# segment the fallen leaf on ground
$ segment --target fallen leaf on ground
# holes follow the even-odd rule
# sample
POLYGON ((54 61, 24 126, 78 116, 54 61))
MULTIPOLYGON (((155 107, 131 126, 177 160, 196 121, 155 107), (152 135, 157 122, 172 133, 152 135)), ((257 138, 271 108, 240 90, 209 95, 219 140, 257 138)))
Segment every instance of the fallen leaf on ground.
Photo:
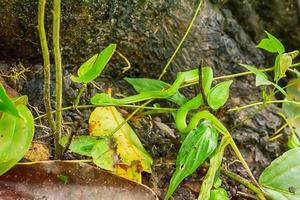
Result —
MULTIPOLYGON (((119 129, 119 130, 112 135, 112 139, 115 144, 115 151, 117 156, 117 160, 113 154, 110 159, 114 161, 114 165, 115 169, 114 173, 125 178, 141 183, 141 175, 142 171, 151 173, 151 165, 153 161, 151 157, 144 148, 139 139, 131 127, 126 123, 119 129)), ((97 107, 91 114, 89 121, 89 129, 90 135, 94 136, 105 137, 109 137, 112 132, 125 120, 115 107, 97 107)))
POLYGON ((17 165, 8 172, 0 177, 0 191, 1 199, 19 200, 46 199, 65 199, 80 200, 84 199, 93 200, 108 200, 112 199, 117 200, 158 200, 154 192, 149 188, 141 184, 136 183, 114 175, 84 163, 80 163, 57 161, 48 161, 33 164, 31 165, 17 165))
POLYGON ((48 149, 47 145, 37 142, 32 142, 32 143, 28 151, 25 155, 24 158, 31 161, 42 161, 49 160, 50 154, 49 147, 48 149))

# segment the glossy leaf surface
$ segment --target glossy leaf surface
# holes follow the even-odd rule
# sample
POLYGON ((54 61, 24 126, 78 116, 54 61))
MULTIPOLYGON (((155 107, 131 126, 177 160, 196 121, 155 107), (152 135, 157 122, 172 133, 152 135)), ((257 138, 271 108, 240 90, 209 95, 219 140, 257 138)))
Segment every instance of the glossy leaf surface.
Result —
POLYGON ((169 199, 175 190, 178 186, 183 180, 185 178, 190 175, 210 156, 213 152, 217 146, 218 136, 217 131, 213 128, 209 122, 204 121, 195 129, 190 132, 185 139, 182 144, 176 159, 176 169, 171 179, 167 194, 166 195, 164 200, 169 199))
POLYGON ((32 141, 34 132, 34 122, 33 117, 30 111, 26 106, 22 105, 18 105, 16 108, 20 116, 21 117, 17 117, 7 113, 3 113, 0 120, 0 145, 1 143, 0 150, 0 176, 7 171, 17 163, 24 155, 28 150, 32 141))

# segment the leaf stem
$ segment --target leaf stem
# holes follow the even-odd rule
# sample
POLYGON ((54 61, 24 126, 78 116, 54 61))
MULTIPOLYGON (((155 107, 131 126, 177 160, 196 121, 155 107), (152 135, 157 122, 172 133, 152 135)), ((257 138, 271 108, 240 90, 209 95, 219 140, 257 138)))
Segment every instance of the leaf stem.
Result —
POLYGON ((266 200, 266 199, 263 193, 260 189, 261 188, 259 188, 254 185, 249 181, 246 179, 245 179, 237 174, 234 173, 230 171, 226 170, 223 168, 221 168, 221 173, 225 175, 235 181, 240 183, 244 185, 249 189, 255 193, 256 193, 257 197, 261 200, 266 200))
POLYGON ((38 27, 40 42, 43 57, 44 71, 44 84, 43 97, 45 109, 47 116, 50 128, 51 128, 52 132, 55 132, 55 123, 51 110, 52 110, 51 106, 50 89, 50 83, 51 77, 50 64, 49 51, 48 47, 44 21, 45 13, 46 0, 41 0, 39 1, 38 22, 38 27))
POLYGON ((53 3, 53 40, 54 58, 55 62, 56 78, 56 85, 55 89, 56 99, 56 124, 54 137, 55 145, 55 159, 56 159, 60 158, 62 150, 61 145, 60 147, 59 141, 61 137, 62 114, 62 65, 60 47, 60 26, 61 4, 61 0, 54 0, 53 3))
POLYGON ((83 93, 87 86, 86 84, 83 84, 82 87, 81 87, 79 92, 74 103, 74 106, 77 107, 78 107, 79 102, 80 104, 80 99, 83 93))
POLYGON ((198 15, 200 11, 201 6, 203 2, 203 0, 200 0, 192 19, 190 22, 188 27, 185 33, 177 47, 172 55, 168 61, 158 79, 158 80, 162 80, 161 79, 167 71, 168 68, 178 52, 182 45, 189 33, 198 15))

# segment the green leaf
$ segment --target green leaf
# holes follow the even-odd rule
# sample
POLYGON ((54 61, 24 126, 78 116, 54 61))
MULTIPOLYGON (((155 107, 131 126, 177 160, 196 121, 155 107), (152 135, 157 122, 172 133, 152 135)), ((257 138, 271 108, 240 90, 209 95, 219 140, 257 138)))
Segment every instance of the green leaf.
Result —
POLYGON ((111 44, 102 51, 100 53, 93 56, 88 60, 84 63, 82 64, 78 70, 78 77, 72 76, 70 77, 72 81, 80 83, 88 83, 92 81, 100 75, 114 53, 116 48, 116 44, 111 44))
POLYGON ((208 200, 229 200, 229 198, 226 190, 222 188, 218 188, 213 190, 212 190, 210 195, 210 199, 208 200))
POLYGON ((274 200, 300 200, 300 159, 298 159, 300 156, 300 148, 295 148, 286 152, 281 156, 274 160, 263 172, 259 178, 259 183, 263 188, 264 192, 274 200))
POLYGON ((28 150, 32 141, 34 132, 34 122, 33 117, 29 109, 24 105, 19 105, 16 107, 18 114, 19 112, 20 117, 15 116, 7 113, 3 113, 0 120, 0 145, 1 143, 0 150, 0 175, 4 174, 7 171, 17 163, 24 155, 28 150))
POLYGON ((202 70, 202 83, 205 95, 207 96, 210 90, 212 84, 213 78, 213 71, 211 67, 203 67, 202 70))
POLYGON ((114 168, 114 162, 113 158, 114 156, 114 152, 112 148, 110 146, 110 140, 106 139, 101 139, 103 140, 99 140, 94 146, 92 150, 91 155, 93 159, 93 162, 99 167, 106 170, 112 171, 116 170, 114 168))
MULTIPOLYGON (((95 145, 100 140, 96 137, 88 136, 79 136, 77 137, 72 139, 72 141, 69 147, 69 150, 74 153, 87 156, 92 157, 92 151, 95 145)), ((60 144, 64 147, 66 146, 68 141, 68 137, 67 136, 63 136, 60 142, 60 144)))
POLYGON ((265 31, 268 37, 261 40, 261 41, 257 46, 257 47, 265 50, 272 53, 281 53, 281 54, 285 52, 285 49, 283 44, 275 37, 271 34, 266 31, 265 31))
POLYGON ((0 82, 0 112, 6 112, 17 117, 19 117, 19 114, 12 100, 8 97, 4 88, 2 84, 0 82))
POLYGON ((300 140, 296 133, 292 133, 288 141, 288 145, 289 149, 298 148, 300 147, 300 140))
POLYGON ((216 181, 219 175, 219 172, 223 157, 224 151, 229 142, 229 137, 224 136, 221 141, 220 145, 218 147, 215 151, 214 155, 211 157, 210 162, 210 166, 204 179, 202 183, 199 195, 198 200, 209 200, 211 196, 211 189, 216 181))
POLYGON ((165 197, 165 200, 169 199, 175 190, 182 181, 185 178, 190 175, 210 156, 213 152, 217 146, 218 139, 218 135, 217 131, 213 128, 209 122, 204 121, 195 129, 189 133, 183 142, 177 156, 176 163, 176 169, 171 179, 168 191, 165 197))
POLYGON ((222 82, 213 87, 209 92, 207 97, 208 103, 211 108, 215 110, 220 108, 221 107, 227 102, 229 95, 230 87, 232 83, 232 81, 224 81, 226 82, 222 82))
POLYGON ((58 175, 57 177, 62 183, 67 184, 69 180, 69 177, 64 175, 58 175))
MULTIPOLYGON (((125 78, 126 81, 133 86, 135 90, 139 93, 153 91, 161 91, 170 87, 170 84, 164 82, 159 80, 154 79, 142 78, 125 78)), ((187 102, 187 100, 185 96, 178 91, 174 94, 174 95, 167 99, 179 105, 182 105, 187 102)))

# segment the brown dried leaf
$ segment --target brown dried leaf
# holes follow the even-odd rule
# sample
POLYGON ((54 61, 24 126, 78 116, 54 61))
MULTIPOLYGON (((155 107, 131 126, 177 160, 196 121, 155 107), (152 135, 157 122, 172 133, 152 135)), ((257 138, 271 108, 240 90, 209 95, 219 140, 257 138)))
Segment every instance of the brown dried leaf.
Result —
POLYGON ((66 162, 60 161, 49 161, 47 162, 42 162, 29 165, 17 165, 8 172, 0 177, 0 189, 1 199, 19 200, 44 199, 65 199, 80 200, 84 199, 93 200, 107 200, 111 199, 118 200, 158 200, 154 192, 149 188, 141 184, 127 180, 83 163, 66 162), (60 177, 65 177, 67 181, 62 181, 60 177))

